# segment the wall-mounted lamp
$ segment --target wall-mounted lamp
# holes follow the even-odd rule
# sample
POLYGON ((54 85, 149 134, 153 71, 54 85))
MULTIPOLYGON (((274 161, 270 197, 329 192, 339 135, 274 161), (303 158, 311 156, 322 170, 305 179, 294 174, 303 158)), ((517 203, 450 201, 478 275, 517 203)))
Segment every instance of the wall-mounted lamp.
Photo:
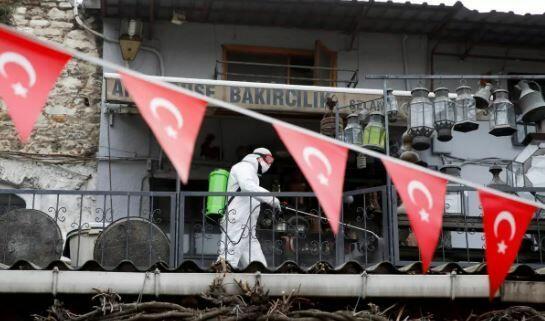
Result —
POLYGON ((120 32, 119 42, 123 59, 126 61, 130 61, 134 60, 139 51, 142 41, 142 33, 143 25, 141 21, 134 19, 126 20, 125 18, 121 23, 121 34, 120 32))

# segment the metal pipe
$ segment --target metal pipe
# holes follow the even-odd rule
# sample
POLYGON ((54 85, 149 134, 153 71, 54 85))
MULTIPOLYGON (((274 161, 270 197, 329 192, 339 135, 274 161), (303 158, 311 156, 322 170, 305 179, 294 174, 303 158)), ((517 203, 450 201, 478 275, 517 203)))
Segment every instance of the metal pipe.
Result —
MULTIPOLYGON (((321 297, 334 297, 411 298, 449 299, 460 298, 489 298, 488 275, 465 275, 447 274, 441 275, 345 274, 328 274, 326 278, 321 274, 295 274, 227 273, 223 282, 228 294, 239 294, 240 290, 234 281, 243 281, 253 285, 258 279, 270 296, 281 296, 295 289, 300 296, 321 297)), ((144 281, 147 275, 142 272, 53 271, 37 270, 0 270, 0 293, 23 293, 92 294, 96 293, 95 288, 108 289, 123 295, 198 295, 206 291, 211 283, 219 276, 215 273, 160 273, 156 270, 155 277, 144 281)), ((520 302, 545 303, 545 283, 537 282, 507 280, 500 297, 501 301, 520 302)))
MULTIPOLYGON (((330 82, 334 80, 330 78, 319 78, 305 77, 283 76, 268 75, 260 74, 243 73, 223 72, 218 72, 217 75, 228 76, 251 77, 257 78, 270 79, 278 79, 287 80, 285 79, 298 80, 314 81, 318 82, 320 81, 324 82, 326 81, 330 82)), ((336 80, 333 82, 342 83, 348 83, 351 81, 347 80, 336 80)))
POLYGON ((404 75, 394 74, 383 75, 375 74, 364 75, 366 79, 455 79, 453 80, 462 79, 526 79, 545 79, 545 75, 518 75, 514 74, 506 75, 503 74, 499 75, 465 75, 461 74, 453 75, 437 75, 415 74, 404 75))
MULTIPOLYGON (((345 223, 339 222, 339 225, 347 227, 353 229, 362 231, 370 234, 377 238, 379 241, 381 238, 379 235, 372 231, 367 229, 355 226, 354 225, 345 223)), ((296 213, 316 218, 327 221, 328 219, 324 217, 306 212, 286 206, 282 206, 282 208, 296 213)))
MULTIPOLYGON (((496 60, 504 60, 519 61, 532 62, 545 63, 545 59, 539 58, 526 58, 522 57, 496 56, 492 55, 474 54, 468 54, 464 57, 469 58, 487 59, 496 60)), ((462 55, 460 54, 454 53, 438 52, 434 54, 440 56, 446 56, 455 57, 461 59, 462 59, 462 55)))
MULTIPOLYGON (((403 70, 404 74, 407 74, 408 72, 408 64, 407 53, 406 44, 408 37, 408 35, 404 34, 402 40, 402 52, 403 70)), ((410 86, 409 85, 409 79, 405 79, 405 90, 409 90, 410 86)))
POLYGON ((322 70, 344 71, 347 72, 355 72, 355 70, 343 69, 336 68, 330 67, 312 66, 308 65, 298 65, 288 64, 290 65, 282 64, 262 63, 250 62, 238 61, 234 61, 216 60, 217 63, 224 64, 231 64, 244 65, 257 66, 274 67, 278 67, 285 68, 289 66, 291 68, 301 69, 322 70))
MULTIPOLYGON (((383 108, 385 124, 385 152, 387 156, 390 156, 390 149, 389 142, 390 137, 389 130, 389 118, 387 110, 388 106, 387 97, 388 84, 386 78, 383 81, 383 108)), ((396 214, 395 210, 392 206, 392 202, 388 202, 388 205, 386 209, 386 213, 388 217, 389 222, 388 226, 389 226, 388 230, 389 234, 387 238, 389 241, 389 248, 391 252, 389 253, 390 259, 394 258, 394 263, 396 259, 393 250, 397 245, 392 243, 394 239, 394 232, 392 227, 393 225, 394 215, 396 214)), ((391 200, 393 191, 392 182, 389 174, 386 172, 386 191, 387 199, 391 200)))

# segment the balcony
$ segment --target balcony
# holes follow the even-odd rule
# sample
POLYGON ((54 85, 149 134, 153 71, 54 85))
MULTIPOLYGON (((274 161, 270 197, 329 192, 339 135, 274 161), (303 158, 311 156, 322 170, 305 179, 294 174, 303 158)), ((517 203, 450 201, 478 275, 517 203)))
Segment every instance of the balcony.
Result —
POLYGON ((297 85, 310 85, 340 87, 355 88, 358 83, 358 70, 319 66, 296 64, 254 62, 229 60, 217 60, 214 72, 214 78, 218 80, 229 80, 255 82, 288 84, 297 85))
MULTIPOLYGON (((189 259, 202 267, 207 267, 226 254, 237 240, 222 239, 220 225, 205 215, 206 199, 212 196, 248 196, 251 202, 257 204, 256 196, 275 196, 288 203, 291 209, 281 213, 263 205, 257 222, 249 221, 243 229, 242 238, 256 238, 260 243, 269 268, 276 268, 286 261, 293 261, 299 268, 308 268, 320 261, 337 267, 352 260, 364 268, 387 260, 398 266, 418 261, 418 249, 409 229, 408 219, 401 208, 395 211, 387 210, 397 208, 395 198, 388 202, 386 186, 344 192, 343 196, 342 217, 343 226, 335 238, 312 192, 283 192, 266 194, 189 192, 113 192, 91 191, 0 190, 0 263, 10 266, 23 259, 42 267, 62 258, 76 269, 89 261, 95 261, 106 269, 112 269, 129 260, 139 269, 146 269, 158 262, 162 262, 173 269, 189 259), (249 227, 257 226, 254 234, 249 227)), ((442 232, 433 265, 449 262, 467 265, 484 262, 482 214, 472 208, 477 193, 469 188, 450 186, 442 232)), ((522 244, 517 261, 533 266, 544 265, 544 235, 543 212, 538 212, 532 221, 522 244)), ((508 191, 532 194, 545 192, 543 188, 516 188, 508 191)), ((229 223, 237 214, 231 211, 225 215, 225 229, 229 231, 229 223)))

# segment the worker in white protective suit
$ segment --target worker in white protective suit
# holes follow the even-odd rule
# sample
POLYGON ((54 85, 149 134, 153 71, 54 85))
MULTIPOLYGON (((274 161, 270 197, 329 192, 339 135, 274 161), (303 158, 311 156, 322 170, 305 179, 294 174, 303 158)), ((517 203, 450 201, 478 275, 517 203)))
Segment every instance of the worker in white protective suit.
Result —
MULTIPOLYGON (((279 211, 281 207, 280 201, 276 197, 264 196, 230 196, 224 215, 220 223, 222 227, 219 254, 219 259, 223 258, 234 268, 247 266, 251 261, 258 261, 266 266, 267 263, 256 235, 256 225, 260 211, 261 203, 265 203, 279 211)), ((231 168, 228 183, 227 192, 249 192, 268 193, 268 190, 260 186, 259 176, 269 170, 274 160, 270 151, 265 148, 258 148, 245 157, 231 168)))

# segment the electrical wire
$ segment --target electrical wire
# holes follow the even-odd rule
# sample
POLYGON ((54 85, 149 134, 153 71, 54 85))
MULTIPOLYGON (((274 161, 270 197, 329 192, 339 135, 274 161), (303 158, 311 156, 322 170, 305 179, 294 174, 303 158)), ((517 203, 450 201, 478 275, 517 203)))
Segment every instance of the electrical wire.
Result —
MULTIPOLYGON (((81 18, 79 14, 79 4, 74 2, 73 9, 74 17, 78 25, 85 29, 87 31, 96 36, 101 38, 107 42, 119 44, 119 40, 109 37, 102 33, 97 32, 86 24, 81 18)), ((164 61, 161 53, 156 49, 152 47, 142 45, 140 47, 142 50, 150 52, 155 55, 158 61, 160 74, 162 76, 164 76, 165 67, 164 66, 164 61)), ((126 62, 126 66, 128 69, 128 62, 126 62)))

